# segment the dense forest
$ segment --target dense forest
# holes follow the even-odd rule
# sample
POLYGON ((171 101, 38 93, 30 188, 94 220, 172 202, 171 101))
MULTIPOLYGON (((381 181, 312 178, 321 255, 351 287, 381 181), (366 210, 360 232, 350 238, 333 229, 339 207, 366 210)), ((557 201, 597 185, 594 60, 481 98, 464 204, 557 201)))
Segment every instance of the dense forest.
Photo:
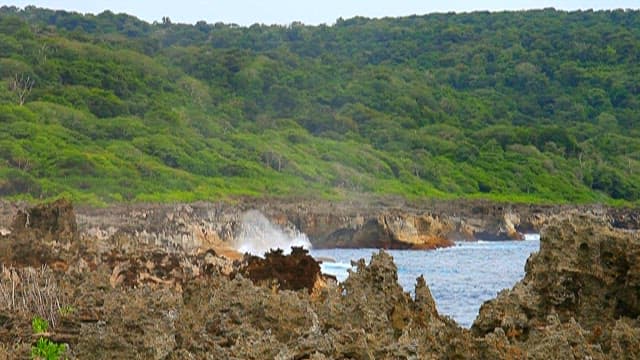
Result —
POLYGON ((175 24, 168 17, 151 24, 125 14, 88 15, 35 8, 1 7, 0 20, 0 196, 24 200, 64 196, 92 204, 126 201, 187 201, 239 196, 270 196, 343 198, 364 194, 375 196, 396 195, 411 198, 483 198, 524 202, 639 204, 640 196, 640 11, 625 10, 564 12, 551 9, 517 12, 446 14, 377 19, 360 18, 338 19, 334 25, 307 26, 298 22, 285 26, 255 24, 249 27, 218 23, 175 24))

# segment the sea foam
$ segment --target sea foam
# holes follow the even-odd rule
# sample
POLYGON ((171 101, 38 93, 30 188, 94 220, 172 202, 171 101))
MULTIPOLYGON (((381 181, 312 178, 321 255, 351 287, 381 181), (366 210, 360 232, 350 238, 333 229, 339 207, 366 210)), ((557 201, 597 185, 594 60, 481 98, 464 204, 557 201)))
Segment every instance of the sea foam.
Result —
POLYGON ((310 250, 312 246, 307 236, 296 229, 284 229, 277 226, 270 222, 260 211, 255 210, 251 210, 242 214, 241 218, 240 229, 234 240, 234 247, 239 251, 243 253, 249 253, 254 255, 261 256, 272 249, 281 249, 286 253, 290 253, 292 247, 302 247, 310 250))

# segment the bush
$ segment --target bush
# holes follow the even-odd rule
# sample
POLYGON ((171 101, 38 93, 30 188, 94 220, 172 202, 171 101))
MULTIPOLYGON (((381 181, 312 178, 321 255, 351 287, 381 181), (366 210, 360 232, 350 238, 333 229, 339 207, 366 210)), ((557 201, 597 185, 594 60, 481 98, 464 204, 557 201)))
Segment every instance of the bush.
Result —
MULTIPOLYGON (((41 269, 27 268, 20 269, 14 268, 2 268, 0 275, 0 308, 21 313, 26 314, 30 317, 34 315, 41 318, 46 322, 47 329, 50 323, 55 327, 60 315, 61 301, 60 291, 53 277, 51 270, 44 265, 41 269)), ((32 323, 32 325, 43 325, 40 323, 32 323)))

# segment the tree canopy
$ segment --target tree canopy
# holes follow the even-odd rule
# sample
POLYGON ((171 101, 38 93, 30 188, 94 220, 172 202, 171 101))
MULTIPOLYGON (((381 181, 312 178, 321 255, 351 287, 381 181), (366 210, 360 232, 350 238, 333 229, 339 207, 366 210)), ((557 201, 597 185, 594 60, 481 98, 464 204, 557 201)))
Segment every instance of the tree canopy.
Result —
POLYGON ((452 198, 478 197, 511 201, 639 203, 640 189, 640 11, 627 10, 566 12, 552 9, 515 12, 444 14, 377 19, 362 18, 340 19, 333 25, 307 26, 298 22, 289 25, 177 24, 167 20, 151 24, 128 15, 106 12, 90 15, 36 8, 1 7, 0 12, 0 176, 0 197, 47 198, 63 194, 84 202, 199 200, 230 196, 303 196, 342 197, 364 194, 452 198))

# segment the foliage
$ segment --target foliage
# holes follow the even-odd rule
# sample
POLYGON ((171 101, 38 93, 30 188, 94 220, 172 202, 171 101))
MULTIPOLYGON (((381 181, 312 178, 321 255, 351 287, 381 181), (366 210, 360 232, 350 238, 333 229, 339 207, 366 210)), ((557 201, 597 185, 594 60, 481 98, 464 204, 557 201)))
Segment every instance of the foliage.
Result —
POLYGON ((38 316, 37 316, 32 319, 32 329, 34 334, 38 334, 45 333, 48 331, 49 326, 48 321, 38 316))
MULTIPOLYGON (((58 360, 61 359, 66 351, 66 345, 56 343, 44 337, 40 337, 37 341, 36 345, 31 347, 31 355, 32 359, 58 360)), ((48 321, 43 318, 37 316, 32 319, 32 329, 34 334, 44 334, 48 331, 49 325, 48 321)))
POLYGON ((411 197, 484 198, 532 202, 583 202, 640 203, 640 136, 637 121, 640 111, 640 12, 630 10, 565 12, 551 9, 515 12, 444 14, 377 19, 340 19, 333 25, 252 25, 147 23, 131 16, 107 12, 91 15, 34 8, 1 7, 0 12, 0 178, 0 196, 24 199, 51 198, 66 194, 84 203, 101 204, 116 201, 187 201, 239 196, 319 196, 333 198, 356 196, 363 193, 411 197), (29 96, 16 97, 16 79, 31 79, 29 96))
POLYGON ((66 345, 56 343, 48 339, 42 337, 38 339, 38 340, 35 346, 32 346, 31 355, 32 359, 57 360, 62 359, 64 354, 66 351, 66 345))
POLYGON ((72 315, 76 310, 75 309, 72 305, 65 305, 61 307, 60 308, 58 311, 61 316, 64 317, 72 315))

